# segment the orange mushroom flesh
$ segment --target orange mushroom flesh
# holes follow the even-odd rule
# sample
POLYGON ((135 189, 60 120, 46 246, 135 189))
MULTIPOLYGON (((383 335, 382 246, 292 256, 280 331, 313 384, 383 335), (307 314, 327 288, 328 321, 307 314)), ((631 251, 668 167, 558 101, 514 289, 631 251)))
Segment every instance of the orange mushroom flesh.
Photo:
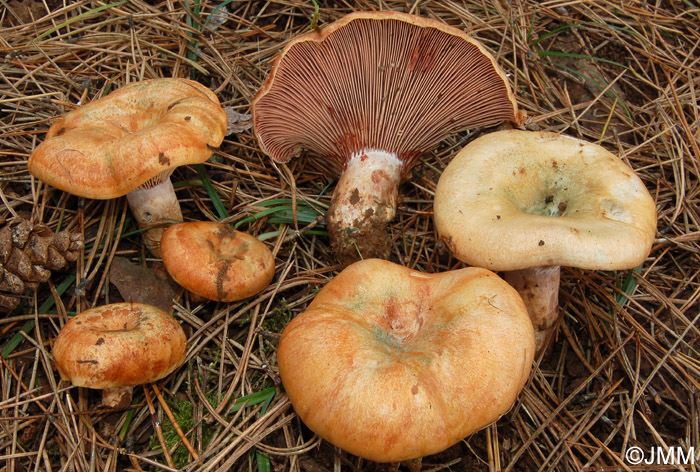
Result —
POLYGON ((436 228, 455 256, 468 264, 506 272, 505 277, 520 293, 528 306, 535 328, 538 352, 544 351, 550 341, 559 317, 558 296, 561 266, 600 270, 616 270, 631 269, 642 264, 650 252, 656 230, 656 214, 655 203, 641 180, 627 164, 600 146, 570 137, 548 132, 508 130, 485 135, 473 141, 456 154, 441 175, 435 192, 434 211, 436 228))
POLYGON ((479 268, 469 268, 436 274, 424 274, 384 260, 368 259, 348 266, 319 292, 306 311, 291 321, 283 331, 277 353, 280 376, 296 412, 309 428, 331 443, 353 454, 378 462, 399 462, 440 452, 477 430, 495 421, 510 408, 528 378, 534 354, 533 328, 522 300, 515 290, 492 272, 479 268))
POLYGON ((204 162, 222 142, 226 130, 227 118, 215 94, 199 83, 185 79, 171 78, 147 80, 129 84, 104 97, 77 108, 63 116, 50 127, 44 141, 34 150, 29 160, 29 170, 35 177, 63 191, 86 198, 109 199, 126 195, 134 217, 142 229, 146 246, 156 257, 160 255, 159 246, 164 224, 182 221, 182 212, 169 177, 177 166, 204 162))
POLYGON ((275 273, 275 262, 274 257, 266 245, 253 236, 233 229, 228 225, 211 222, 189 222, 170 226, 164 233, 161 242, 162 257, 166 269, 176 282, 188 290, 207 299, 228 302, 237 301, 259 293, 269 285, 275 273))
POLYGON ((81 313, 70 319, 56 337, 52 351, 55 364, 62 378, 77 386, 103 390, 103 404, 110 408, 124 408, 130 404, 133 387, 155 381, 165 377, 175 370, 184 362, 187 342, 184 332, 175 318, 159 308, 147 304, 131 303, 115 303, 94 308, 81 313))
POLYGON ((354 12, 316 32, 310 32, 291 41, 281 53, 267 80, 253 101, 253 124, 261 147, 276 162, 286 162, 302 152, 319 159, 323 167, 340 176, 326 217, 333 247, 340 260, 346 262, 364 258, 387 256, 389 249, 386 225, 395 216, 399 184, 420 156, 432 150, 448 135, 468 128, 493 125, 506 120, 517 122, 520 118, 505 74, 484 46, 460 30, 437 21, 397 12, 354 12))

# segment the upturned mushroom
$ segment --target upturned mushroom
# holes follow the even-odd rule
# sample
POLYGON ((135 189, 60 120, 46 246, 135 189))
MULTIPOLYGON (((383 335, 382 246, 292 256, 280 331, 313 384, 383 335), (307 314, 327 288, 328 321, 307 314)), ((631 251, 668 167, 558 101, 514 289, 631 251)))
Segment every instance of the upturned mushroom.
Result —
POLYGON ((323 287, 305 311, 286 326, 280 339, 277 355, 281 379, 296 412, 309 428, 331 443, 353 454, 378 462, 396 462, 418 458, 444 450, 473 432, 494 422, 511 407, 528 378, 534 354, 533 328, 522 300, 515 290, 492 272, 477 267, 435 274, 422 273, 384 260, 368 259, 350 265, 323 287))
POLYGON ((275 272, 275 264, 274 257, 266 245, 253 236, 233 229, 228 225, 212 222, 199 221, 172 225, 164 233, 161 240, 162 259, 167 271, 180 285, 194 293, 211 300, 231 302, 247 298, 263 290, 270 284, 275 272))
POLYGON ((185 360, 187 340, 183 330, 174 317, 154 306, 136 303, 115 303, 94 308, 83 312, 70 319, 56 337, 52 351, 55 364, 61 377, 76 386, 103 390, 102 404, 110 408, 122 408, 130 404, 134 386, 150 383, 165 377, 178 368, 185 360))
POLYGON ((280 54, 267 80, 253 100, 253 124, 260 146, 274 161, 283 163, 302 153, 314 157, 330 172, 340 176, 326 218, 332 245, 339 259, 344 262, 373 257, 388 257, 389 241, 386 225, 395 217, 399 184, 421 156, 433 149, 450 134, 469 128, 494 125, 507 120, 518 123, 521 118, 505 74, 483 45, 460 30, 435 20, 392 11, 351 13, 317 31, 309 32, 290 41, 280 54))
POLYGON ((656 213, 654 201, 642 182, 632 169, 620 159, 600 146, 578 139, 549 132, 534 132, 507 130, 484 135, 465 146, 450 162, 439 179, 435 194, 434 215, 437 231, 457 258, 471 265, 506 272, 505 277, 521 294, 531 315, 536 334, 538 353, 548 345, 559 316, 558 297, 560 266, 602 270, 630 269, 641 265, 650 252, 656 230, 656 213))
POLYGON ((183 219, 179 203, 169 177, 177 166, 205 162, 223 140, 227 124, 226 115, 215 94, 199 83, 182 78, 166 78, 141 81, 129 84, 104 97, 82 106, 64 115, 49 128, 45 140, 33 151, 28 163, 31 174, 52 186, 72 194, 92 199, 111 199, 126 195, 133 214, 139 225, 144 230, 143 237, 147 248, 159 257, 159 243, 164 223, 179 222, 183 219))

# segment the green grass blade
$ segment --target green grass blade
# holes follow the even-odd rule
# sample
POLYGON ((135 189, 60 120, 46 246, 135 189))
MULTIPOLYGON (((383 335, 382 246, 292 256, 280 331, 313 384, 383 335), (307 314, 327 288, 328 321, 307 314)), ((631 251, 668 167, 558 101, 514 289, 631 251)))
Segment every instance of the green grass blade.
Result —
POLYGON ((421 158, 420 161, 427 167, 435 172, 439 175, 443 174, 442 173, 442 171, 428 162, 427 161, 425 158, 421 158))
POLYGON ((263 241, 277 237, 281 234, 281 230, 277 230, 275 231, 263 233, 257 236, 258 241, 263 241))
POLYGON ((529 44, 531 40, 534 28, 535 23, 536 21, 537 7, 535 6, 532 16, 531 22, 526 36, 526 43, 529 44))
MULTIPOLYGON (((201 8, 200 4, 200 0, 194 0, 193 8, 190 9, 189 4, 189 0, 186 0, 183 4, 185 10, 187 14, 186 22, 192 29, 199 30, 200 24, 200 12, 201 8)), ((195 40, 194 33, 191 32, 187 34, 189 38, 187 56, 188 60, 195 62, 197 61, 197 50, 199 47, 199 42, 195 40)), ((194 80, 196 76, 196 71, 193 67, 190 71, 190 78, 194 80)))
POLYGON ((199 30, 200 22, 200 15, 201 7, 200 0, 194 0, 192 9, 189 6, 189 1, 184 2, 183 6, 188 16, 187 19, 187 24, 194 29, 199 30))
MULTIPOLYGON (((258 466, 258 472, 270 472, 271 468, 270 460, 268 455, 262 453, 255 449, 255 455, 258 466)), ((270 387, 262 392, 270 392, 264 404, 261 409, 259 416, 260 417, 264 415, 272 400, 276 391, 274 387, 270 387)))
POLYGON ((260 452, 257 449, 255 452, 256 460, 258 467, 258 472, 271 472, 271 466, 269 456, 260 452))
MULTIPOLYGON (((293 211, 290 209, 288 210, 282 210, 274 213, 268 220, 269 223, 276 224, 287 224, 294 225, 293 211)), ((297 209, 297 222, 307 225, 316 220, 320 213, 306 209, 297 209)))
POLYGON ((616 297, 616 301, 620 306, 624 307, 629 300, 628 297, 632 295, 637 286, 637 281, 635 275, 641 273, 641 265, 637 267, 628 271, 626 276, 620 285, 618 285, 619 289, 626 295, 618 294, 616 297))
MULTIPOLYGON (((279 198, 277 199, 270 199, 255 203, 255 207, 268 207, 278 205, 292 205, 292 199, 288 198, 279 198)), ((297 200, 298 206, 302 206, 312 208, 314 208, 304 200, 297 200)))
MULTIPOLYGON (((257 236, 258 241, 263 241, 274 238, 279 236, 283 232, 280 230, 263 233, 257 236)), ((314 235, 327 236, 328 232, 324 230, 309 230, 304 232, 305 235, 314 235)))
POLYGON ((210 22, 211 18, 215 17, 219 10, 232 2, 234 0, 225 0, 218 5, 212 9, 211 13, 209 14, 202 27, 201 31, 204 32, 207 28, 210 22))
MULTIPOLYGON (((119 435, 120 441, 124 441, 128 432, 129 428, 130 427, 134 416, 136 412, 136 408, 132 408, 128 410, 126 419, 120 430, 119 435)), ((142 400, 135 398, 132 400, 132 404, 137 404, 142 400)))
POLYGON ((95 13, 98 13, 107 9, 119 6, 128 2, 130 0, 121 0, 121 1, 112 3, 95 8, 84 13, 78 15, 46 31, 35 38, 32 42, 36 42, 57 31, 64 27, 91 15, 95 13))
POLYGON ((531 47, 537 45, 543 41, 554 36, 560 32, 583 25, 590 26, 600 26, 613 29, 623 33, 627 33, 633 35, 647 43, 648 43, 645 37, 635 30, 605 23, 595 22, 579 22, 565 25, 543 34, 536 40, 530 44, 531 47))
POLYGON ((577 23, 564 25, 541 35, 538 39, 531 43, 527 43, 532 47, 537 45, 543 41, 558 34, 559 32, 567 30, 571 28, 574 28, 584 23, 577 23))
POLYGON ((282 198, 278 199, 271 199, 259 202, 256 202, 254 206, 257 207, 269 207, 279 205, 290 205, 291 207, 292 200, 288 198, 282 198))
POLYGON ((275 387, 270 387, 259 392, 255 392, 251 394, 238 398, 234 403, 231 412, 236 412, 244 406, 250 406, 265 402, 263 408, 267 408, 267 407, 276 393, 275 387))
MULTIPOLYGON (((274 208, 269 208, 253 214, 253 215, 244 218, 240 220, 234 225, 234 229, 238 229, 244 224, 253 222, 268 215, 276 213, 276 212, 284 210, 286 207, 272 207, 274 208)), ((288 207, 291 211, 291 206, 288 207)))
POLYGON ((209 196, 217 212, 220 219, 226 218, 229 216, 224 206, 209 177, 203 164, 198 164, 194 166, 197 171, 199 175, 203 185, 209 196))
MULTIPOLYGON (((234 225, 234 229, 238 229, 245 224, 253 222, 265 217, 270 216, 268 222, 272 224, 285 224, 294 225, 293 208, 291 204, 291 200, 279 200, 285 202, 283 204, 262 210, 240 220, 234 225)), ((296 215, 298 223, 309 224, 316 220, 321 213, 310 206, 302 205, 298 205, 296 215)), ((321 222, 318 226, 322 226, 326 223, 321 222)))

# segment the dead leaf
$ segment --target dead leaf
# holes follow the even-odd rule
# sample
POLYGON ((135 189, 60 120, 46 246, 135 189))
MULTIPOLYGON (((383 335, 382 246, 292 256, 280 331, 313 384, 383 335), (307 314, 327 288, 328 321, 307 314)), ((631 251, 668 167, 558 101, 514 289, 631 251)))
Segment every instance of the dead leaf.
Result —
POLYGON ((180 288, 178 284, 168 277, 159 275, 154 271, 145 266, 132 263, 127 258, 115 257, 110 268, 110 281, 118 290, 124 300, 128 302, 145 303, 156 306, 169 312, 173 304, 173 300, 177 295, 180 288))

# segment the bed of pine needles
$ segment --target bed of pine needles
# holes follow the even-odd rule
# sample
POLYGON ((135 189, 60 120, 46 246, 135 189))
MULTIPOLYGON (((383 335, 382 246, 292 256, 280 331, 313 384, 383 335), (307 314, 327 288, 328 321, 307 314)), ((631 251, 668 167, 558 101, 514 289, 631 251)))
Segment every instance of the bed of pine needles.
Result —
MULTIPOLYGON (((121 1, 0 0, 0 226, 20 218, 84 235, 84 247, 76 261, 24 296, 18 308, 0 318, 0 471, 245 470, 311 471, 370 470, 535 471, 696 470, 700 461, 700 215, 698 211, 700 142, 700 8, 697 0, 652 1, 488 0, 343 0, 315 3, 298 0, 240 1, 197 0, 121 1), (528 113, 527 130, 553 130, 601 144, 633 166, 658 204, 658 232, 649 258, 638 270, 615 272, 563 269, 560 301, 564 315, 553 346, 537 361, 529 380, 513 408, 498 421, 442 453, 413 464, 378 465, 348 454, 317 438, 297 418, 277 376, 275 347, 283 326, 306 307, 315 294, 337 271, 321 217, 327 208, 333 183, 323 170, 301 159, 277 166, 262 153, 250 128, 231 134, 207 164, 177 169, 173 177, 186 220, 224 220, 263 239, 276 256, 276 276, 271 286, 254 298, 231 304, 197 301, 160 278, 160 262, 146 254, 124 198, 106 201, 80 199, 33 180, 27 170, 28 157, 55 118, 128 82, 155 77, 188 77, 209 86, 229 109, 245 115, 277 52, 292 37, 354 10, 393 9, 439 19, 483 41, 508 73, 520 105, 528 113), (62 382, 52 363, 51 344, 68 317, 99 304, 125 300, 115 282, 127 283, 136 296, 171 287, 175 313, 189 337, 187 360, 181 369, 156 384, 136 388, 132 408, 115 412, 101 408, 99 393, 62 382), (624 457, 630 447, 695 450, 694 466, 634 465, 624 457), (124 280, 124 263, 147 274, 136 284, 124 280)), ((398 215, 392 225, 392 261, 423 271, 434 272, 461 267, 435 235, 431 202, 439 175, 455 151, 486 130, 476 129, 451 137, 422 159, 402 187, 398 215)))

